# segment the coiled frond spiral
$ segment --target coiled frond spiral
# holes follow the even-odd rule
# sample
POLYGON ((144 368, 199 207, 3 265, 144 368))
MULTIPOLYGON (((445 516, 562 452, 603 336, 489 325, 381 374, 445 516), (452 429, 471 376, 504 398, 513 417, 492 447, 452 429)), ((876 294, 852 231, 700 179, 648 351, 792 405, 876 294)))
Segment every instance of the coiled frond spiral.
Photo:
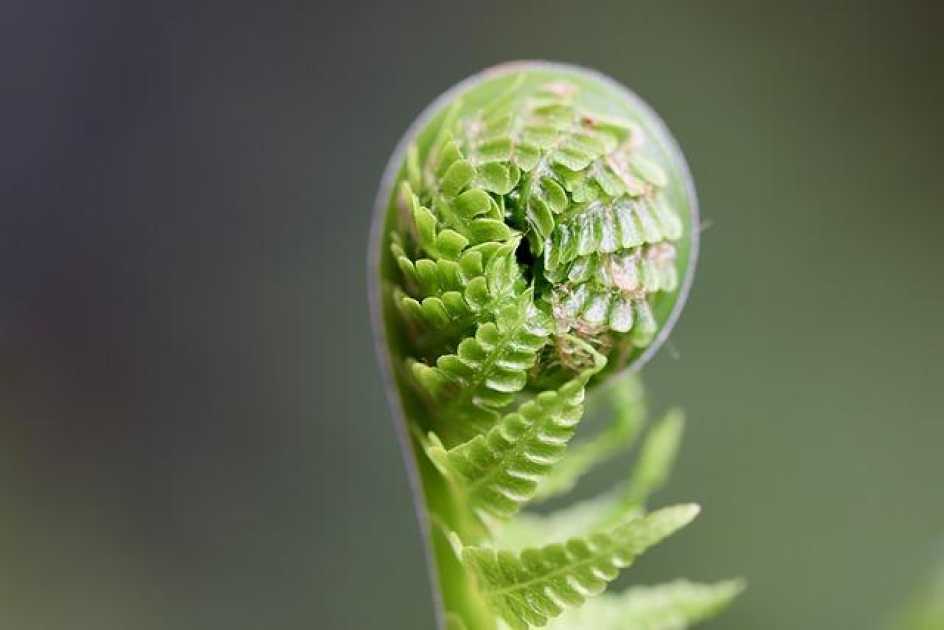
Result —
MULTIPOLYGON (((423 491, 445 612, 440 621, 452 628, 486 629, 542 627, 601 592, 635 557, 694 518, 698 507, 685 504, 648 513, 646 499, 664 482, 683 428, 680 414, 672 413, 649 433, 630 481, 607 495, 552 514, 519 513, 529 503, 569 491, 591 466, 632 446, 645 421, 638 382, 614 375, 643 358, 667 333, 684 299, 695 250, 695 202, 682 157, 656 115, 625 90, 588 71, 542 63, 499 68, 444 96, 410 133, 388 180, 376 242, 380 283, 377 297, 390 367, 423 491), (586 393, 597 390, 610 401, 617 418, 611 428, 570 445, 583 417, 586 393)), ((681 628, 719 608, 738 590, 729 583, 713 587, 680 582, 649 591, 637 590, 586 609, 576 628, 604 628, 589 618, 596 613, 607 628, 681 628), (619 625, 613 610, 627 610, 648 625, 619 625)))

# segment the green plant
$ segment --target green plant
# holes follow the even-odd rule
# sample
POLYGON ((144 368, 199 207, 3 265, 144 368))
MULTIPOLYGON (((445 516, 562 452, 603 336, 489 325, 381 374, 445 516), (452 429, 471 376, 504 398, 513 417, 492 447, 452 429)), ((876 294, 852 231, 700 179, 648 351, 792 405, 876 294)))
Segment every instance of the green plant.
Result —
POLYGON ((640 387, 629 373, 647 359, 667 334, 684 301, 694 262, 696 201, 682 156, 658 118, 631 93, 597 74, 567 66, 529 63, 501 66, 463 83, 434 103, 408 133, 394 157, 381 190, 372 246, 372 297, 381 350, 418 499, 420 519, 431 546, 430 558, 443 626, 476 630, 551 626, 557 628, 682 628, 719 610, 741 590, 737 581, 702 586, 682 581, 594 598, 643 552, 691 521, 699 510, 694 504, 647 511, 647 497, 664 482, 684 426, 680 412, 671 412, 648 432, 629 482, 600 497, 545 515, 521 511, 526 504, 570 491, 581 475, 605 458, 629 449, 645 420, 640 387), (582 419, 587 390, 593 401, 610 403, 615 421, 595 436, 569 445, 582 419))

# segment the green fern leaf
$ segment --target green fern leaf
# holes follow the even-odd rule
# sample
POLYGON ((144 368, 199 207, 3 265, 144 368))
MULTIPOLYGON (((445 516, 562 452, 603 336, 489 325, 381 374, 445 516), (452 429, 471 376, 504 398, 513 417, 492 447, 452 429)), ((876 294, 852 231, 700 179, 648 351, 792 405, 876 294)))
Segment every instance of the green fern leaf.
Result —
POLYGON ((564 456, 541 482, 533 498, 534 501, 541 501, 568 492, 573 489, 580 477, 592 468, 620 452, 630 448, 643 425, 645 418, 642 388, 637 378, 631 376, 618 378, 604 391, 600 392, 614 412, 614 420, 610 427, 592 438, 571 445, 564 456))
POLYGON ((576 203, 586 203, 605 197, 614 199, 622 196, 639 197, 646 192, 645 183, 627 170, 618 167, 627 162, 632 146, 642 135, 641 130, 630 123, 627 127, 627 135, 630 142, 624 142, 610 155, 596 159, 584 170, 572 170, 560 167, 556 170, 565 189, 576 203))
POLYGON ((469 239, 456 231, 440 225, 440 221, 430 209, 422 204, 419 197, 412 189, 408 182, 404 182, 400 189, 400 195, 403 205, 407 208, 412 221, 411 230, 420 248, 425 254, 434 259, 456 260, 464 249, 469 245, 469 239))
POLYGON ((546 343, 551 331, 550 318, 533 303, 533 292, 529 289, 515 300, 500 307, 494 321, 480 324, 474 336, 460 342, 456 353, 439 357, 434 367, 414 361, 410 366, 416 379, 439 405, 439 413, 448 441, 478 434, 490 427, 498 417, 498 412, 513 401, 516 393, 523 389, 527 381, 527 370, 534 364, 537 354, 546 343))
POLYGON ((563 544, 554 544, 538 549, 528 549, 517 554, 484 547, 465 547, 461 552, 462 560, 476 578, 480 591, 493 610, 515 630, 526 630, 533 626, 544 626, 549 619, 559 616, 567 607, 580 606, 589 597, 597 595, 644 551, 689 523, 698 513, 698 507, 690 504, 671 507, 623 523, 606 532, 569 540, 563 544))
POLYGON ((647 297, 655 293, 675 291, 679 285, 675 263, 676 251, 660 227, 653 224, 645 201, 620 202, 611 207, 596 202, 575 214, 570 224, 560 224, 545 249, 545 277, 555 284, 552 298, 558 320, 567 326, 593 330, 604 329, 619 333, 632 332, 633 343, 642 346, 648 345, 658 328, 647 297), (640 226, 647 224, 634 217, 646 216, 652 228, 645 232, 640 226))
POLYGON ((515 233, 504 221, 503 195, 509 193, 518 182, 520 172, 514 168, 495 163, 476 165, 466 158, 460 143, 447 136, 433 168, 435 174, 430 196, 435 214, 443 223, 461 234, 473 244, 491 241, 504 241, 515 233))
POLYGON ((399 242, 393 242, 391 248, 403 277, 403 284, 412 294, 397 286, 393 292, 393 301, 404 320, 411 329, 419 356, 439 356, 448 346, 450 341, 472 335, 476 322, 491 320, 494 312, 525 289, 523 276, 515 258, 518 239, 514 238, 506 243, 491 242, 467 248, 456 260, 443 259, 435 260, 423 258, 414 262, 407 256, 399 242))
MULTIPOLYGON (((452 130, 463 108, 463 101, 460 97, 452 102, 444 113, 435 136, 426 151, 426 158, 420 171, 420 178, 422 182, 422 190, 417 188, 418 192, 426 193, 436 188, 437 182, 437 175, 445 146, 452 138, 452 130)), ((413 173, 408 179, 413 183, 416 179, 417 166, 420 162, 420 150, 414 143, 410 151, 416 155, 414 166, 408 171, 413 173)))
POLYGON ((554 268, 545 268, 545 277, 553 282, 577 285, 591 281, 603 289, 625 294, 629 298, 640 298, 652 293, 663 291, 672 291, 677 288, 678 278, 674 266, 674 249, 668 242, 609 253, 594 253, 568 261, 554 268))
POLYGON ((564 214, 553 234, 551 244, 554 248, 545 254, 546 268, 554 271, 561 265, 592 254, 605 254, 636 248, 646 244, 656 244, 679 236, 680 224, 678 218, 665 205, 646 198, 634 199, 625 196, 615 199, 604 199, 575 205, 564 214), (663 208, 663 212, 657 212, 656 208, 663 208))
POLYGON ((694 624, 709 619, 724 610, 745 587, 741 580, 732 580, 709 584, 701 584, 678 580, 669 583, 655 586, 633 587, 619 595, 604 595, 589 602, 585 606, 567 612, 548 626, 548 630, 571 630, 578 628, 597 630, 684 630, 694 624))
POLYGON ((456 294, 468 303, 468 309, 477 312, 488 311, 507 298, 521 293, 525 288, 521 269, 514 258, 519 239, 513 238, 506 242, 488 242, 466 249, 456 260, 445 258, 436 259, 422 258, 415 261, 409 258, 399 241, 392 242, 391 249, 403 278, 404 287, 409 291, 409 296, 418 298, 435 297, 444 298, 449 294, 456 294))
POLYGON ((585 350, 592 355, 593 365, 558 389, 542 392, 520 406, 517 411, 507 415, 485 435, 480 435, 448 451, 436 443, 428 450, 429 455, 446 476, 459 486, 473 512, 506 520, 516 513, 522 504, 532 498, 540 481, 560 459, 583 413, 584 388, 591 377, 605 366, 605 358, 584 343, 585 350))
POLYGON ((647 435, 628 481, 620 484, 599 496, 572 504, 562 509, 546 514, 522 513, 498 531, 498 540, 505 546, 516 548, 539 541, 548 543, 559 542, 584 533, 604 530, 618 523, 643 513, 647 498, 662 486, 667 478, 677 453, 684 427, 684 418, 678 410, 669 413, 652 428, 647 435))
MULTIPOLYGON (((555 217, 569 205, 569 200, 559 171, 579 172, 617 147, 628 135, 630 123, 612 121, 604 122, 603 118, 586 114, 572 104, 574 88, 566 83, 550 84, 522 102, 511 97, 466 122, 462 136, 470 160, 483 172, 491 171, 498 182, 510 182, 517 173, 525 172, 520 189, 520 205, 529 233, 532 251, 539 254, 555 226, 555 217)), ((484 182, 483 186, 501 195, 504 187, 484 182)))

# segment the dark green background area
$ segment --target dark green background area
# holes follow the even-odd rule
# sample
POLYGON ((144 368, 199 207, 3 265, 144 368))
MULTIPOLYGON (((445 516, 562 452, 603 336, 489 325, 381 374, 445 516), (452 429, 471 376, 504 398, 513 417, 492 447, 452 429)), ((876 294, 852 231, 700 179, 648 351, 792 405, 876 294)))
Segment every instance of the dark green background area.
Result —
MULTIPOLYGON (((721 629, 878 628, 942 553, 944 530, 944 427, 941 409, 942 227, 942 13, 927 3, 382 3, 222 3, 212 5, 12 1, 0 12, 0 628, 16 630, 432 628, 432 620, 417 528, 371 345, 366 301, 365 252, 371 204, 386 159, 408 122, 438 93, 483 66, 513 58, 548 58, 595 67, 631 87, 662 114, 690 159, 707 225, 694 293, 670 344, 645 371, 657 407, 683 404, 691 420, 677 473, 657 502, 697 499, 706 509, 696 524, 646 557, 629 579, 748 577, 751 587, 727 615, 708 627, 721 629)), ((617 461, 580 487, 585 492, 602 487, 628 465, 617 461)))

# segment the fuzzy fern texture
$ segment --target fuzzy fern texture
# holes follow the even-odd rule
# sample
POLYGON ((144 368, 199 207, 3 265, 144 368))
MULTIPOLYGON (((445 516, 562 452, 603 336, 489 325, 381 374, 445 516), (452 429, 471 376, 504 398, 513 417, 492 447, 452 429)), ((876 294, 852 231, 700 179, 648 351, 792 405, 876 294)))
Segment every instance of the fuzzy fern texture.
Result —
POLYGON ((666 481, 685 424, 681 413, 673 410, 646 431, 643 393, 632 372, 666 336, 683 302, 695 252, 695 199, 682 156, 659 119, 630 92, 596 73, 567 66, 527 62, 494 68, 458 86, 434 103, 408 133, 383 184, 372 250, 375 319, 428 541, 442 628, 477 630, 552 628, 579 630, 681 629, 721 611, 743 587, 737 580, 704 585, 681 580, 600 595, 640 555, 693 520, 700 509, 691 503, 649 510, 648 497, 666 481), (628 480, 603 495, 551 512, 524 508, 571 491, 581 476, 603 460, 626 452, 640 441, 628 480), (612 423, 592 435, 576 437, 587 403, 609 413, 612 423))

